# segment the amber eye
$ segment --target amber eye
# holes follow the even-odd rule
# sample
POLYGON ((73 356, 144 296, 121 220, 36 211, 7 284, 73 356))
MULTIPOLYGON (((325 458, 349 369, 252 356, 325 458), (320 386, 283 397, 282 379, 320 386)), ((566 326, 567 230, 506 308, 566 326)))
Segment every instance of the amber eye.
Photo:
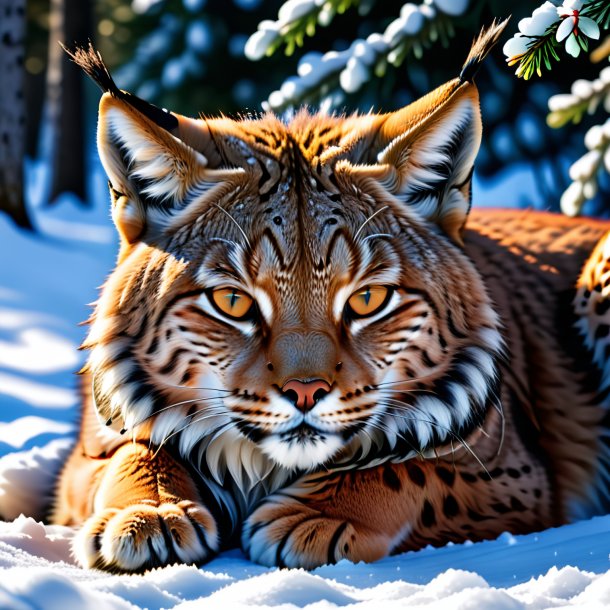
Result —
POLYGON ((357 291, 349 298, 348 303, 349 308, 353 314, 358 317, 365 317, 373 315, 385 306, 391 291, 387 286, 368 286, 357 291))
POLYGON ((235 288, 220 288, 212 291, 211 295, 214 304, 221 312, 234 319, 244 319, 249 313, 253 303, 253 299, 249 295, 242 291, 235 288))

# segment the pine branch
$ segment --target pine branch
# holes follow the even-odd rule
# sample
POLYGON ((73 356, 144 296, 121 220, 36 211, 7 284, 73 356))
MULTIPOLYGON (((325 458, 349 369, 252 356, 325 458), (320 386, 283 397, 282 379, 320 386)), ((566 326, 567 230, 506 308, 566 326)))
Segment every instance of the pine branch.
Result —
MULTIPOLYGON (((355 93, 374 76, 383 77, 389 64, 396 67, 401 65, 411 52, 418 59, 423 56, 424 49, 439 41, 446 46, 453 33, 452 18, 435 6, 435 0, 422 5, 407 3, 403 5, 400 17, 389 24, 383 34, 377 33, 371 35, 365 40, 356 40, 346 51, 321 54, 311 53, 302 58, 298 68, 298 76, 289 78, 278 91, 272 93, 263 107, 280 112, 302 103, 332 106, 346 93, 355 93)), ((462 0, 461 11, 465 12, 472 0, 462 0)))
POLYGON ((258 60, 266 56, 271 56, 284 45, 286 56, 292 55, 297 47, 302 47, 306 36, 311 37, 315 35, 317 25, 328 26, 337 14, 342 14, 354 6, 363 5, 367 11, 371 2, 367 3, 362 0, 289 0, 280 8, 277 21, 263 21, 256 32, 249 39, 246 44, 245 51, 246 56, 252 60, 258 60))
POLYGON ((579 214, 585 201, 594 198, 599 189, 599 175, 602 170, 610 173, 610 118, 602 125, 597 125, 589 129, 585 136, 585 144, 589 151, 570 166, 569 175, 573 181, 561 197, 560 203, 562 211, 569 216, 575 216, 579 214))
POLYGON ((610 29, 610 3, 606 0, 593 0, 583 7, 582 15, 590 18, 597 22, 601 29, 610 29))
POLYGON ((600 73, 598 78, 593 81, 588 81, 584 79, 578 79, 573 83, 570 94, 559 94, 551 97, 548 103, 550 112, 547 116, 547 123, 550 127, 559 128, 570 122, 579 123, 585 113, 592 114, 597 111, 599 105, 603 102, 605 108, 610 114, 610 67, 605 67, 600 73))
POLYGON ((607 29, 610 24, 610 3, 606 0, 587 0, 580 10, 565 3, 561 6, 554 6, 547 1, 533 12, 531 17, 519 22, 519 32, 507 42, 504 49, 509 67, 518 64, 516 75, 528 80, 535 74, 541 77, 543 68, 552 70, 553 61, 560 61, 558 50, 565 46, 565 52, 577 58, 581 51, 589 52, 589 38, 598 39, 600 34, 600 29, 607 29))
POLYGON ((535 74, 542 77, 542 65, 548 70, 552 70, 552 65, 551 60, 559 61, 560 59, 556 51, 556 34, 558 23, 548 29, 543 36, 532 36, 526 52, 521 56, 517 56, 506 61, 509 66, 519 63, 516 73, 517 76, 528 80, 535 74))

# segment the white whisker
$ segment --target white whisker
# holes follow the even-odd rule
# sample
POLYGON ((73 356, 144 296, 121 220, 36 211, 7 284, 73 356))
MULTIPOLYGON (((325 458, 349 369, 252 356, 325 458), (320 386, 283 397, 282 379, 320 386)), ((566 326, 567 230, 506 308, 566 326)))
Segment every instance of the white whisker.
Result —
POLYGON ((161 408, 150 414, 146 417, 134 423, 131 427, 132 431, 138 426, 155 417, 161 413, 173 408, 187 404, 214 400, 219 400, 223 397, 199 397, 197 398, 189 399, 174 403, 161 408))
POLYGON ((373 422, 369 421, 366 425, 376 429, 387 435, 388 433, 395 434, 410 446, 413 451, 418 454, 421 459, 425 459, 425 458, 421 450, 416 447, 405 438, 404 434, 398 431, 394 431, 389 428, 385 423, 381 421, 377 422, 373 422))
POLYGON ((353 238, 354 243, 358 238, 360 234, 368 223, 376 216, 385 210, 389 208, 390 207, 386 205, 376 211, 372 214, 364 221, 355 234, 353 238))
POLYGON ((405 383, 415 382, 424 380, 427 377, 419 377, 415 378, 411 378, 400 380, 388 382, 384 382, 374 385, 374 389, 380 389, 385 386, 394 385, 405 383))
POLYGON ((188 416, 190 419, 185 425, 173 431, 161 440, 155 453, 155 456, 161 448, 173 437, 182 432, 192 425, 208 419, 215 418, 227 414, 226 410, 220 408, 215 412, 208 412, 208 406, 188 416), (196 413, 206 412, 206 414, 196 418, 196 413))
POLYGON ((236 226, 241 233, 250 251, 252 248, 250 242, 245 232, 233 216, 226 210, 218 204, 214 204, 216 208, 217 208, 230 218, 230 219, 236 226))
POLYGON ((196 386, 188 386, 165 383, 164 385, 171 388, 176 389, 187 390, 210 391, 215 391, 222 392, 231 393, 234 391, 221 388, 200 387, 196 386))
MULTIPOLYGON (((488 476, 491 476, 486 467, 478 456, 466 441, 456 432, 450 428, 449 428, 431 420, 422 419, 414 416, 410 417, 397 413, 392 413, 392 417, 397 417, 407 421, 423 423, 439 428, 455 438, 470 453, 483 469, 488 476)), ((410 406, 398 401, 398 405, 387 404, 388 407, 395 408, 398 406, 404 408, 410 406)))
POLYGON ((377 233, 373 234, 370 234, 361 241, 365 242, 373 238, 384 238, 382 237, 389 238, 393 238, 394 236, 390 234, 384 233, 377 233))

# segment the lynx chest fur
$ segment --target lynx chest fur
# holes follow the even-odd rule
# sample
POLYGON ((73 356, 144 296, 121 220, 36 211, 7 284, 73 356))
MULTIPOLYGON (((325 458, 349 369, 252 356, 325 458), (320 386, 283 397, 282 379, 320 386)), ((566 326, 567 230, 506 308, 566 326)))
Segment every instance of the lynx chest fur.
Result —
POLYGON ((609 308, 607 223, 517 211, 470 212, 470 182, 482 128, 473 72, 503 28, 493 25, 474 45, 460 76, 398 112, 341 117, 300 113, 287 123, 269 114, 256 119, 191 119, 161 110, 117 88, 94 50, 76 52, 76 60, 103 88, 98 135, 99 152, 110 181, 113 218, 122 240, 118 260, 97 302, 85 346, 90 355, 83 373, 84 396, 81 434, 58 484, 53 521, 79 526, 73 551, 83 565, 134 572, 177 561, 203 563, 223 548, 240 545, 251 559, 269 565, 312 567, 344 558, 371 561, 388 554, 427 545, 541 529, 607 508, 609 308))

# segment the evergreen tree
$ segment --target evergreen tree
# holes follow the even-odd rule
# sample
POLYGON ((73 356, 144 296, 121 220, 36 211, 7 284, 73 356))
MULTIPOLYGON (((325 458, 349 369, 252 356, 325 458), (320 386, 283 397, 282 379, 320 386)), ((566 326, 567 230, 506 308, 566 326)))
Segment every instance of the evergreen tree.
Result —
MULTIPOLYGON (((543 69, 551 70, 553 61, 560 61, 560 55, 563 50, 574 58, 580 57, 581 52, 588 53, 590 42, 600 40, 600 31, 610 30, 610 2, 606 0, 564 0, 562 4, 545 2, 534 11, 531 18, 522 20, 519 24, 519 33, 506 43, 504 49, 509 65, 517 65, 516 74, 527 80, 535 75, 542 76, 543 69)), ((561 208, 566 214, 573 215, 580 213, 585 200, 595 198, 599 188, 599 176, 602 171, 610 172, 610 117, 602 124, 596 124, 585 133, 584 140, 588 152, 570 166, 569 175, 572 182, 561 197, 561 208)), ((548 102, 550 112, 546 121, 551 127, 558 128, 569 122, 578 124, 586 113, 594 115, 602 106, 606 115, 610 114, 610 67, 604 67, 595 80, 576 79, 571 87, 571 93, 554 95, 548 102)), ((591 61, 595 63, 608 59, 610 55, 610 35, 590 55, 591 61)))
MULTIPOLYGON (((389 18, 389 5, 369 0, 289 0, 281 6, 276 21, 264 20, 248 41, 245 50, 251 60, 261 60, 283 48, 291 56, 298 47, 308 47, 307 37, 317 36, 320 26, 328 26, 357 8, 360 16, 358 35, 349 42, 337 41, 334 49, 324 53, 316 51, 303 53, 298 63, 297 75, 289 78, 267 97, 264 107, 281 112, 305 103, 331 110, 344 106, 389 109, 414 98, 455 75, 458 68, 447 53, 439 54, 439 47, 466 48, 481 26, 490 23, 493 17, 504 17, 508 9, 505 3, 492 0, 429 0, 403 3, 397 17, 389 18)), ((592 66, 579 63, 579 76, 569 95, 557 95, 573 81, 572 66, 566 71, 555 62, 567 54, 575 58, 589 52, 609 25, 610 3, 605 0, 557 0, 545 3, 530 16, 530 2, 512 2, 510 8, 520 32, 505 45, 508 65, 517 65, 517 75, 526 79, 552 75, 536 86, 526 87, 512 79, 506 68, 490 57, 478 79, 486 128, 486 132, 477 168, 484 175, 495 174, 511 162, 527 161, 537 169, 546 204, 558 208, 561 192, 570 184, 565 169, 565 158, 573 158, 574 145, 589 122, 576 126, 586 111, 593 112, 604 103, 610 109, 608 99, 610 68, 606 68, 592 81, 592 66), (544 125, 549 106, 548 125, 554 128, 572 121, 572 128, 560 134, 544 125)), ((570 215, 580 212, 583 200, 595 198, 600 188, 607 189, 607 182, 597 180, 601 166, 610 167, 610 124, 592 127, 584 141, 590 152, 572 166, 569 176, 573 182, 561 198, 561 208, 570 215)), ((607 60, 610 51, 607 40, 591 53, 592 60, 607 60)), ((595 212, 602 211, 604 197, 597 197, 595 212)))
POLYGON ((48 118, 52 135, 51 176, 51 187, 49 199, 51 203, 64 192, 74 193, 81 202, 86 203, 86 162, 84 90, 84 80, 81 71, 69 59, 59 43, 71 45, 78 43, 82 45, 91 37, 91 17, 89 3, 78 0, 51 0, 49 45, 46 95, 48 118))
POLYGON ((23 67, 25 51, 25 0, 0 0, 0 82, 2 86, 0 90, 0 210, 7 212, 17 224, 23 227, 32 228, 25 204, 23 184, 23 174, 22 161, 25 150, 25 124, 26 120, 24 90, 25 71, 23 67))

